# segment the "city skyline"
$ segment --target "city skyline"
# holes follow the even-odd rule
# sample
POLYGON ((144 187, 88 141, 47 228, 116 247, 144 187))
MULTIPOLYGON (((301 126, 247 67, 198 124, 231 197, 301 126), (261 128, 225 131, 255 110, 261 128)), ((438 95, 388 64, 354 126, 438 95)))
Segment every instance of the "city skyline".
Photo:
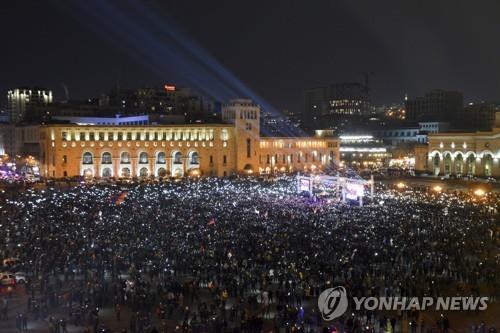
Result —
MULTIPOLYGON (((5 5, 1 12, 2 37, 11 44, 7 52, 3 53, 1 91, 6 91, 16 86, 37 85, 53 90, 56 101, 64 98, 64 86, 68 87, 71 99, 82 99, 99 95, 119 85, 125 88, 171 82, 181 86, 190 86, 209 96, 224 99, 239 96, 249 97, 261 103, 265 109, 303 111, 304 91, 313 87, 348 81, 362 82, 364 73, 371 73, 371 98, 376 105, 402 101, 405 92, 412 97, 421 95, 431 89, 440 88, 464 92, 464 102, 483 100, 500 101, 500 65, 494 60, 500 51, 499 44, 490 42, 500 31, 500 23, 494 20, 494 13, 500 9, 500 4, 492 2, 470 5, 463 2, 449 2, 414 4, 385 1, 376 5, 367 3, 358 6, 342 2, 319 2, 313 5, 279 2, 262 6, 234 4, 227 2, 186 4, 170 2, 144 4, 132 1, 125 4, 114 2, 97 3, 86 9, 80 2, 70 2, 63 5, 52 2, 44 4, 33 2, 28 8, 12 3, 5 5), (109 25, 103 20, 109 16, 109 25)), ((6 104, 4 95, 0 105, 6 104)))

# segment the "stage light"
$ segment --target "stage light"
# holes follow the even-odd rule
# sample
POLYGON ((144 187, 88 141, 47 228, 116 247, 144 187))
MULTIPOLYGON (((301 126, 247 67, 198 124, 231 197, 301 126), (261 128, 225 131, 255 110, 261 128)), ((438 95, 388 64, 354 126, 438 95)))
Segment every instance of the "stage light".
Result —
POLYGON ((404 183, 400 182, 396 185, 398 187, 396 188, 402 189, 406 187, 406 185, 404 183))
POLYGON ((433 190, 436 192, 440 192, 442 191, 442 187, 438 185, 437 185, 433 187, 433 190))

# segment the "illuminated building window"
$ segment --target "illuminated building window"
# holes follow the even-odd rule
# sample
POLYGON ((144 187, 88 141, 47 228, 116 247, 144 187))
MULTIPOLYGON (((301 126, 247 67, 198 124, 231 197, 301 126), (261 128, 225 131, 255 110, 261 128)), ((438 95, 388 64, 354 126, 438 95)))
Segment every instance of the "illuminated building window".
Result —
POLYGON ((157 156, 157 163, 160 164, 165 164, 166 162, 166 154, 163 152, 159 152, 157 156))
POLYGON ((85 164, 93 164, 93 157, 91 153, 89 152, 85 152, 83 155, 82 159, 82 163, 85 164))
POLYGON ((176 152, 174 155, 174 164, 182 164, 182 154, 180 152, 176 152))
POLYGON ((140 164, 144 164, 148 163, 148 154, 145 152, 141 152, 139 155, 139 162, 140 164))
POLYGON ((120 163, 125 164, 129 164, 130 162, 130 154, 127 152, 122 152, 120 159, 120 163))
POLYGON ((191 152, 190 157, 190 164, 199 164, 199 156, 197 152, 191 152))
POLYGON ((104 164, 112 164, 112 158, 111 153, 107 152, 103 153, 102 156, 101 163, 104 164))

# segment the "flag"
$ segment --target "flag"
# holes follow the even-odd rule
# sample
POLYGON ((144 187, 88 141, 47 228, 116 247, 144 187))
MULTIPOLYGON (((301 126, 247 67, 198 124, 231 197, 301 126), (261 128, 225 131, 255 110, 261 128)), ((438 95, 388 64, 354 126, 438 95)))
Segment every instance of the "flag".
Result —
POLYGON ((128 194, 128 192, 127 191, 123 191, 123 193, 122 191, 116 200, 115 203, 117 206, 121 204, 125 199, 128 194))

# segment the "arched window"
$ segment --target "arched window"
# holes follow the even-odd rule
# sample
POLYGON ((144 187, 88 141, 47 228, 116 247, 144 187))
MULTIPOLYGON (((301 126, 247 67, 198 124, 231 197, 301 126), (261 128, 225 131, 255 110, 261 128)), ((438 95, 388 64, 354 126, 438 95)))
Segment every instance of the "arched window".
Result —
POLYGON ((112 158, 111 153, 107 152, 106 152, 102 154, 102 159, 101 163, 104 164, 112 164, 112 158))
POLYGON ((180 152, 176 152, 174 155, 174 164, 182 164, 182 154, 180 152))
POLYGON ((102 176, 103 178, 107 178, 111 177, 111 172, 112 174, 111 168, 104 168, 102 172, 102 176))
POLYGON ((139 155, 139 163, 142 164, 147 164, 148 162, 148 154, 145 152, 141 152, 139 155))
POLYGON ((128 178, 131 176, 131 172, 129 168, 126 167, 121 170, 121 177, 128 178))
POLYGON ((491 154, 485 154, 486 155, 483 155, 482 163, 483 161, 484 175, 486 177, 491 177, 492 174, 493 158, 491 154))
POLYGON ((438 153, 435 153, 434 157, 433 158, 433 166, 434 174, 437 175, 439 174, 440 170, 440 157, 438 153))
POLYGON ((467 166, 467 174, 471 176, 473 176, 475 173, 475 159, 476 159, 474 155, 472 154, 470 154, 467 158, 466 162, 467 166))
POLYGON ((448 153, 447 153, 444 158, 444 169, 445 175, 449 175, 451 172, 451 155, 448 153))
POLYGON ((89 178, 93 177, 93 173, 92 169, 88 168, 84 170, 83 174, 85 178, 89 178))
POLYGON ((160 177, 165 177, 167 176, 167 172, 165 168, 159 168, 157 172, 159 178, 160 177))
POLYGON ((129 164, 131 162, 130 155, 128 152, 122 152, 121 155, 120 159, 120 163, 125 164, 129 164))
POLYGON ((190 155, 190 164, 199 164, 199 156, 197 152, 192 152, 190 155))
POLYGON ((457 176, 461 176, 463 173, 463 158, 462 154, 458 154, 455 158, 455 172, 457 176))
POLYGON ((159 152, 157 155, 157 163, 160 164, 165 164, 166 162, 166 154, 163 152, 159 152))
POLYGON ((149 173, 148 169, 146 168, 141 168, 139 173, 140 175, 140 177, 147 177, 149 173))
POLYGON ((83 156, 82 160, 83 164, 93 164, 93 157, 91 153, 89 152, 85 152, 83 155, 83 156))

